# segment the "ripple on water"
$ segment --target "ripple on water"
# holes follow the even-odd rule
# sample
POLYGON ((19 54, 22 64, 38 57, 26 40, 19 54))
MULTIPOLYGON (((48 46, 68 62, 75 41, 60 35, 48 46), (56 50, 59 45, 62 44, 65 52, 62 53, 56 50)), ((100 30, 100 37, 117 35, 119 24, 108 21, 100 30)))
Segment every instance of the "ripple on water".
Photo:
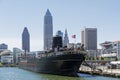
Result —
POLYGON ((104 77, 100 76, 95 76, 84 74, 79 74, 79 73, 77 74, 81 77, 74 77, 60 76, 56 75, 44 74, 36 73, 32 72, 17 68, 18 67, 3 67, 1 68, 0 69, 0 80, 120 80, 117 78, 104 77))

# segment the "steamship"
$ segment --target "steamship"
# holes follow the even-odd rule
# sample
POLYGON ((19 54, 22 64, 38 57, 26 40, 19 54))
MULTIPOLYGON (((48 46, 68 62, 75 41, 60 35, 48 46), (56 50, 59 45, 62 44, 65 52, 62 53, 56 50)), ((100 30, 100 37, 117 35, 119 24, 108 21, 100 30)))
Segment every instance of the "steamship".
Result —
POLYGON ((19 67, 20 68, 27 70, 28 70, 41 73, 53 74, 67 76, 77 76, 78 70, 79 72, 79 68, 82 63, 85 59, 86 53, 87 52, 82 49, 83 48, 79 49, 73 49, 61 48, 62 46, 62 38, 60 36, 56 36, 54 37, 53 38, 53 49, 49 51, 45 51, 31 52, 30 54, 28 53, 22 57, 20 58, 19 67), (37 56, 35 55, 36 53, 37 55, 37 56))

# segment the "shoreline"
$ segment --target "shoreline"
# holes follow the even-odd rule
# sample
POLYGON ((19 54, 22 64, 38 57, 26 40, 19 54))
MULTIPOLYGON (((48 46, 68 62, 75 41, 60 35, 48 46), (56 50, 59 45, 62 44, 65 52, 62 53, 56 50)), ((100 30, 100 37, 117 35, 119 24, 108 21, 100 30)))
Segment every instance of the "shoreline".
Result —
POLYGON ((100 66, 96 68, 103 70, 102 71, 96 70, 94 70, 88 67, 81 65, 80 70, 79 68, 79 73, 81 73, 93 75, 103 76, 108 77, 120 78, 120 69, 109 69, 105 66, 100 66))

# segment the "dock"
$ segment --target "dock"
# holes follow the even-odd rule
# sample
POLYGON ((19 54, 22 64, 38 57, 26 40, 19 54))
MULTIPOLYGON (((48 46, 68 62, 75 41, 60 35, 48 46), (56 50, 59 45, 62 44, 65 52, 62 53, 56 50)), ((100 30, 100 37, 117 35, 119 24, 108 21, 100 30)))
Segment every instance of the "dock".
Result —
POLYGON ((102 76, 113 77, 120 78, 120 69, 110 69, 106 66, 96 66, 95 65, 96 69, 93 69, 89 67, 82 65, 81 66, 79 70, 80 73, 82 73, 94 75, 98 75, 102 76))

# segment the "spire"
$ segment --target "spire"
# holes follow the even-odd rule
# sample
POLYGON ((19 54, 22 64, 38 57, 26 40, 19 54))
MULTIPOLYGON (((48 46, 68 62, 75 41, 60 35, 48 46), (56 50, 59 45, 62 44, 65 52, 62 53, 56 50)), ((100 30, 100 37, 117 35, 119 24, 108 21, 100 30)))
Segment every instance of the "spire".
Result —
POLYGON ((67 34, 67 29, 65 29, 65 34, 67 34))
POLYGON ((45 16, 51 16, 51 14, 49 10, 48 8, 45 16))
POLYGON ((67 29, 65 29, 64 41, 64 46, 68 46, 67 45, 69 42, 67 31, 67 29))

